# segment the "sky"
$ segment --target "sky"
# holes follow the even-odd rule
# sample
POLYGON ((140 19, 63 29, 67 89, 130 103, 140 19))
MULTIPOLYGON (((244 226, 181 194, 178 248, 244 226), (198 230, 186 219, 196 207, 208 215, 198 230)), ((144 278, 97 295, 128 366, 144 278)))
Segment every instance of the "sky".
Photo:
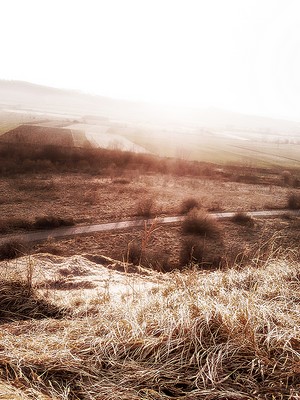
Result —
POLYGON ((295 0, 0 0, 0 32, 1 42, 0 79, 21 80, 61 88, 68 88, 110 97, 182 106, 201 107, 214 107, 247 113, 300 120, 300 0, 295 0))

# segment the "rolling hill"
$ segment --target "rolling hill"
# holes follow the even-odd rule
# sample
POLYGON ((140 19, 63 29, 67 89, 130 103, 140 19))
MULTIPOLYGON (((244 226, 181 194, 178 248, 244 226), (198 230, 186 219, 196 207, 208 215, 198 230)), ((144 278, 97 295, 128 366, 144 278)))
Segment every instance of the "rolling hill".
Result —
POLYGON ((0 80, 0 106, 10 109, 46 113, 54 113, 62 116, 81 117, 88 115, 92 117, 98 117, 135 122, 153 125, 157 124, 164 125, 184 125, 206 127, 210 129, 232 129, 254 131, 259 130, 263 131, 284 132, 288 134, 300 134, 300 122, 242 114, 213 108, 203 109, 171 107, 146 103, 141 103, 93 95, 75 91, 53 88, 20 81, 10 81, 0 80))

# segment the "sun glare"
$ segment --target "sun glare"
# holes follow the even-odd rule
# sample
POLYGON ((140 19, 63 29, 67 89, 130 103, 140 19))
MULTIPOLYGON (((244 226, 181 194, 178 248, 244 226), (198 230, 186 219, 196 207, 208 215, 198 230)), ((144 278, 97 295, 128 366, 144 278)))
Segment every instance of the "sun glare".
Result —
POLYGON ((3 40, 2 51, 6 56, 1 60, 0 78, 22 80, 58 87, 75 89, 111 97, 197 107, 214 106, 251 113, 296 117, 300 119, 298 108, 300 97, 300 85, 299 76, 300 6, 297 0, 229 1, 180 0, 146 1, 131 0, 127 1, 43 1, 31 0, 25 1, 14 0, 0 3, 0 11, 3 18, 0 29, 3 40))

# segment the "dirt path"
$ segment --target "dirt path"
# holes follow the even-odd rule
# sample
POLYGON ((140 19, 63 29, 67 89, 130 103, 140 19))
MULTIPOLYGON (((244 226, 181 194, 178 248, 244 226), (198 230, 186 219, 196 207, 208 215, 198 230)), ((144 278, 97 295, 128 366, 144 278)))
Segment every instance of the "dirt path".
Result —
MULTIPOLYGON (((146 224, 149 226, 153 223, 164 224, 168 224, 180 222, 184 220, 185 216, 174 216, 172 217, 166 217, 151 219, 143 219, 122 221, 110 223, 92 224, 88 225, 67 227, 40 231, 37 231, 19 234, 13 234, 0 236, 1 242, 6 242, 15 239, 20 239, 29 242, 41 242, 46 240, 49 238, 61 238, 84 234, 91 234, 95 232, 115 231, 135 227, 140 227, 146 224)), ((297 216, 300 215, 300 210, 263 210, 259 211, 246 212, 248 216, 264 218, 278 216, 288 213, 292 213, 297 216)), ((233 217, 237 212, 221 212, 219 213, 210 213, 209 215, 218 219, 228 219, 233 217)))

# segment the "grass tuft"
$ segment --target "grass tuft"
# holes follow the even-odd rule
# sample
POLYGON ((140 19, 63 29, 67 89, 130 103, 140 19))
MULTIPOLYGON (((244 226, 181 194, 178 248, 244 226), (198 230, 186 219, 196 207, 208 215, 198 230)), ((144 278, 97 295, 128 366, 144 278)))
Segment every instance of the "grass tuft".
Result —
POLYGON ((186 199, 184 199, 181 204, 180 207, 180 214, 186 214, 192 210, 195 209, 199 209, 200 207, 199 201, 192 197, 186 199))
POLYGON ((198 210, 192 209, 187 215, 185 219, 182 224, 182 230, 184 234, 195 234, 201 236, 212 237, 217 237, 220 233, 220 229, 217 220, 208 214, 204 212, 199 212, 198 210))
POLYGON ((136 206, 136 215, 148 218, 152 216, 153 215, 156 203, 154 197, 142 197, 138 202, 136 206))
POLYGON ((246 226, 253 226, 254 224, 253 218, 248 214, 244 212, 240 211, 240 212, 235 213, 231 220, 235 223, 246 226))

